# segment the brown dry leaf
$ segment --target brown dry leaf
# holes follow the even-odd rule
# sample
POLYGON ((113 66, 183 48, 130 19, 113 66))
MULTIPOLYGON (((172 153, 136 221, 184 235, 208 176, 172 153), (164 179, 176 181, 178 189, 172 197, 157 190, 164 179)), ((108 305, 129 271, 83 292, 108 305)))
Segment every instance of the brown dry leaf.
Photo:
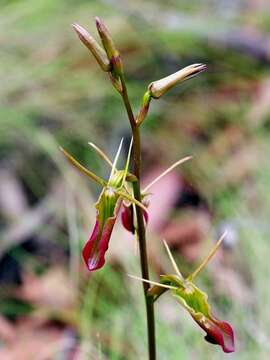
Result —
POLYGON ((29 323, 23 321, 16 326, 16 338, 13 339, 13 341, 8 342, 5 347, 0 349, 0 358, 7 360, 48 360, 53 359, 59 350, 61 350, 62 341, 61 335, 62 331, 54 327, 48 327, 40 328, 34 327, 29 323))
POLYGON ((8 223, 12 223, 19 219, 22 215, 23 216, 28 207, 26 196, 23 189, 22 185, 18 179, 13 171, 8 169, 0 169, 0 206, 1 212, 4 216, 8 223))
MULTIPOLYGON (((150 201, 148 209, 149 213, 149 220, 148 227, 149 231, 158 231, 164 225, 168 218, 177 200, 177 198, 182 189, 183 185, 181 179, 177 173, 177 171, 174 171, 168 174, 155 184, 151 187, 150 191, 151 195, 146 198, 150 201)), ((165 167, 161 169, 160 167, 150 172, 144 179, 143 184, 147 185, 154 179, 164 171, 165 167)))
POLYGON ((210 228, 210 217, 208 213, 204 211, 200 211, 190 211, 183 216, 179 216, 170 221, 168 225, 163 229, 161 234, 163 238, 165 238, 169 245, 177 248, 178 251, 184 256, 187 261, 195 261, 200 256, 201 250, 201 243, 206 237, 209 232, 210 228))
POLYGON ((5 341, 11 341, 15 339, 16 333, 14 325, 9 322, 6 318, 0 315, 0 339, 4 340, 5 341))
POLYGON ((249 123, 252 127, 257 127, 263 126, 263 122, 266 120, 269 115, 270 111, 270 79, 266 77, 260 84, 259 90, 254 94, 253 99, 253 103, 248 115, 247 119, 249 123))
POLYGON ((39 277, 35 275, 28 273, 24 275, 24 279, 22 287, 19 288, 16 295, 20 298, 35 304, 42 306, 58 309, 70 308, 74 306, 76 301, 75 296, 76 293, 69 278, 63 268, 57 267, 53 267, 48 270, 44 275, 39 277))

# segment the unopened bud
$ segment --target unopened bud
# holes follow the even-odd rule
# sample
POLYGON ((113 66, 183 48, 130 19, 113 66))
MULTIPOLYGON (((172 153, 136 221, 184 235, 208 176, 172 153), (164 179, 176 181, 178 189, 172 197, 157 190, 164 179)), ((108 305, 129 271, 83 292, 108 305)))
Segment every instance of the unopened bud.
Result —
POLYGON ((153 98, 158 98, 160 97, 170 89, 176 85, 185 81, 193 77, 206 70, 206 65, 202 64, 193 64, 182 69, 177 72, 159 80, 153 82, 149 85, 148 89, 150 93, 153 98))
POLYGON ((138 126, 142 123, 147 115, 149 108, 151 99, 151 95, 149 91, 148 91, 144 94, 143 98, 142 105, 136 120, 138 126))
POLYGON ((104 48, 108 56, 108 57, 110 61, 113 57, 117 57, 119 54, 115 46, 109 31, 105 25, 101 20, 100 18, 96 17, 96 23, 97 29, 99 34, 104 48))
POLYGON ((79 38, 82 42, 91 52, 99 64, 102 69, 106 72, 110 71, 111 69, 111 65, 106 53, 93 37, 81 26, 77 24, 72 24, 72 26, 76 32, 79 38))
POLYGON ((116 48, 109 31, 105 25, 101 20, 100 18, 96 17, 96 23, 97 29, 99 34, 104 48, 111 63, 116 75, 121 75, 123 72, 123 67, 119 52, 116 48))

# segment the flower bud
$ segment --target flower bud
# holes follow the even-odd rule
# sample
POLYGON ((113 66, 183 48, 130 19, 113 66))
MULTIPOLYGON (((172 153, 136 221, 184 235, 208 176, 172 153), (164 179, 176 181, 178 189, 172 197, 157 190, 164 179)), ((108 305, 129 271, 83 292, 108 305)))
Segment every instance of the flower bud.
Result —
POLYGON ((103 46, 112 65, 113 69, 116 74, 117 75, 121 75, 123 72, 123 65, 118 51, 116 48, 109 31, 105 25, 100 19, 100 18, 96 17, 96 23, 97 29, 101 39, 103 46))
POLYGON ((148 91, 144 94, 143 98, 142 105, 138 115, 136 119, 138 126, 142 123, 147 115, 149 108, 151 99, 151 95, 149 91, 148 91))
POLYGON ((99 19, 101 18, 96 17, 96 26, 102 42, 104 48, 108 56, 108 57, 110 61, 113 57, 117 57, 119 54, 115 46, 111 36, 107 28, 104 23, 99 19))
POLYGON ((153 82, 149 85, 148 89, 150 93, 153 98, 159 98, 170 89, 176 85, 185 81, 193 77, 206 70, 206 65, 202 64, 193 64, 182 69, 177 72, 159 80, 153 82))
POLYGON ((99 64, 103 71, 108 72, 111 70, 111 65, 106 53, 92 36, 81 26, 77 24, 72 24, 72 26, 76 32, 79 38, 82 42, 91 52, 99 64))

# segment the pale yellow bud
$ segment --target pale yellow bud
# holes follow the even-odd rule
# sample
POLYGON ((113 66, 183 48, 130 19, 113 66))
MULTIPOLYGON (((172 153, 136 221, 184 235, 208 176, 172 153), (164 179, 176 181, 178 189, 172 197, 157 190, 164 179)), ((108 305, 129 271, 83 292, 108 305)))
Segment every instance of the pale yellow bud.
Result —
POLYGON ((149 85, 148 89, 150 93, 153 98, 159 98, 170 89, 176 85, 185 81, 193 77, 206 70, 206 65, 202 64, 194 64, 186 67, 180 70, 179 71, 159 80, 153 82, 149 85))
POLYGON ((102 69, 103 71, 108 72, 111 70, 111 66, 110 62, 106 53, 93 37, 81 26, 77 24, 72 24, 72 26, 76 32, 79 38, 82 42, 91 52, 95 58, 102 69))

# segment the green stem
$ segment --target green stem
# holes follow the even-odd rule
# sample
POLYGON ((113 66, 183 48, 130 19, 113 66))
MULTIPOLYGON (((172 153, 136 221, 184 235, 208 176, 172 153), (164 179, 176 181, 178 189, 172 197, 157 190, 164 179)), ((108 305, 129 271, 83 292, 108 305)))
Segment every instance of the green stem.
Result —
MULTIPOLYGON (((130 123, 133 136, 133 171, 138 181, 133 182, 133 186, 134 196, 137 201, 141 202, 141 188, 140 184, 141 178, 141 151, 140 130, 138 125, 136 122, 130 103, 126 87, 124 78, 122 75, 121 79, 123 90, 121 94, 123 99, 130 123)), ((148 296, 148 291, 151 285, 143 281, 143 287, 146 307, 148 339, 148 346, 149 360, 156 360, 156 351, 155 328, 154 305, 151 297, 148 296)), ((147 251, 143 211, 140 207, 136 205, 137 231, 139 246, 141 269, 141 274, 144 279, 149 280, 149 271, 147 251)))
MULTIPOLYGON (((151 297, 148 296, 148 291, 150 288, 150 283, 143 282, 144 295, 145 299, 147 318, 148 340, 148 344, 149 360, 156 360, 156 351, 155 330, 155 326, 154 305, 151 297)), ((149 280, 148 260, 145 234, 145 230, 143 214, 142 209, 136 205, 137 229, 141 266, 141 270, 142 278, 149 280)), ((140 186, 139 182, 133 182, 134 197, 137 199, 141 199, 140 186)))
POLYGON ((131 127, 133 133, 136 127, 136 122, 131 106, 129 99, 127 90, 124 77, 123 74, 121 78, 122 90, 121 95, 127 112, 131 127))

